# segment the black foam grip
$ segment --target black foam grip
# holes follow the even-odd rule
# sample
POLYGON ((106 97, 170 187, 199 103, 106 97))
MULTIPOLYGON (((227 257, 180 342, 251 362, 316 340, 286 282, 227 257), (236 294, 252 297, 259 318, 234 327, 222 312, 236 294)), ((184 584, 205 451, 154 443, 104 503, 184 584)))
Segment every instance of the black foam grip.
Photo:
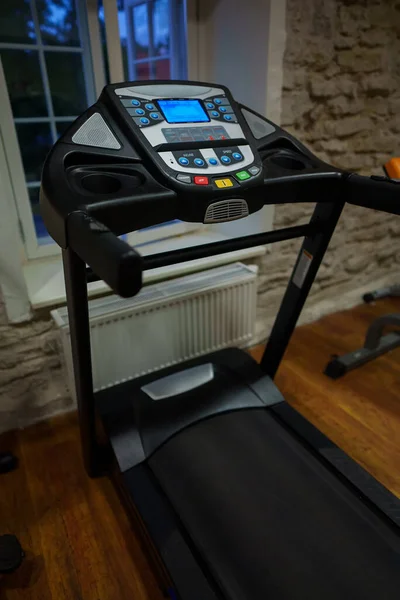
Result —
POLYGON ((400 182, 381 176, 374 176, 368 177, 352 174, 347 178, 347 193, 348 191, 347 201, 352 204, 390 213, 400 215, 400 182))
POLYGON ((97 275, 109 285, 114 292, 123 297, 131 297, 138 293, 142 284, 142 257, 130 246, 124 241, 119 238, 104 225, 81 211, 77 211, 70 214, 67 221, 68 239, 68 245, 77 253, 79 257, 87 263, 97 275))

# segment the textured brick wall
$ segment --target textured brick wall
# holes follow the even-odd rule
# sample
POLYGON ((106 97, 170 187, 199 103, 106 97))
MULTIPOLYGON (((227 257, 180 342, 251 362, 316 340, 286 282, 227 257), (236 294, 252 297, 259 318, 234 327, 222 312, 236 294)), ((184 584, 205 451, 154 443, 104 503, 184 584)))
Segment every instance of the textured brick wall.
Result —
POLYGON ((41 317, 37 316, 33 321, 15 326, 8 325, 3 304, 0 297, 0 432, 13 428, 23 426, 53 413, 68 409, 72 402, 69 396, 58 350, 58 333, 49 317, 45 315, 41 317))
MULTIPOLYGON (((287 41, 284 59, 284 77, 282 103, 282 125, 302 141, 316 154, 333 165, 365 174, 382 173, 381 167, 392 155, 400 155, 400 3, 393 0, 287 0, 287 41)), ((348 205, 344 211, 302 317, 303 321, 313 319, 323 314, 359 303, 362 291, 386 282, 400 281, 400 218, 348 205)), ((259 338, 265 337, 269 331, 273 312, 278 305, 299 245, 297 241, 273 246, 270 254, 261 263, 258 332, 259 338)), ((308 219, 313 207, 305 205, 275 207, 275 227, 295 225, 308 219)))
MULTIPOLYGON (((287 44, 284 62, 284 85, 282 103, 282 124, 320 156, 332 164, 366 173, 379 172, 382 164, 391 156, 400 153, 398 140, 400 128, 400 1, 287 0, 287 44)), ((346 207, 303 315, 303 320, 313 319, 321 315, 359 302, 362 291, 386 282, 400 281, 400 219, 354 207, 346 207)), ((48 315, 37 316, 33 322, 15 327, 8 325, 0 302, 0 431, 27 423, 71 406, 57 347, 57 333, 48 315)), ((298 242, 288 242, 271 247, 271 251, 260 263, 258 338, 265 338, 280 300, 298 248, 298 242)), ((291 206, 276 207, 275 227, 290 226, 309 219, 311 206, 291 206)))

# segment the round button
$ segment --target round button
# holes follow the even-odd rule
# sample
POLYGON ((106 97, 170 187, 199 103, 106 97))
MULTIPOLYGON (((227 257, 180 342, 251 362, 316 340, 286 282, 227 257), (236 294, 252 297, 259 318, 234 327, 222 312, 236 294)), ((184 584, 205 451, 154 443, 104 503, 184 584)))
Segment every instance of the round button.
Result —
POLYGON ((210 102, 209 101, 206 105, 208 109, 214 109, 214 104, 210 102))
POLYGON ((145 108, 150 111, 154 110, 155 108, 155 106, 153 104, 149 103, 145 105, 145 108))
POLYGON ((184 157, 180 157, 178 161, 182 166, 186 166, 189 165, 189 161, 188 159, 184 157))
POLYGON ((211 114, 212 116, 217 118, 221 115, 216 111, 212 111, 211 114))
POLYGON ((242 154, 238 153, 239 152, 234 152, 232 155, 233 158, 238 161, 242 160, 243 157, 242 154))
POLYGON ((140 122, 144 125, 148 125, 150 123, 149 119, 148 119, 144 117, 143 116, 140 120, 140 122))
POLYGON ((134 106, 140 106, 140 101, 139 101, 135 99, 133 99, 132 101, 131 99, 131 104, 134 106))
POLYGON ((154 113, 150 113, 150 117, 153 119, 158 120, 159 118, 159 114, 157 113, 152 112, 154 113))
POLYGON ((221 106, 219 110, 220 110, 221 113, 225 113, 227 112, 227 108, 222 106, 221 106))
POLYGON ((225 155, 224 155, 222 156, 221 157, 221 161, 226 164, 230 164, 231 162, 231 158, 229 156, 225 155))
POLYGON ((227 121, 232 121, 232 116, 230 114, 226 114, 225 116, 224 114, 224 119, 227 121))
POLYGON ((222 100, 219 98, 215 98, 217 99, 214 99, 215 104, 219 105, 222 104, 222 100))
POLYGON ((214 158, 210 158, 209 160, 209 164, 213 165, 214 166, 218 165, 218 160, 214 158))
POLYGON ((194 161, 195 164, 200 167, 205 165, 204 161, 201 158, 195 158, 194 161))
POLYGON ((145 111, 142 109, 137 109, 136 108, 135 113, 140 116, 145 114, 145 111))

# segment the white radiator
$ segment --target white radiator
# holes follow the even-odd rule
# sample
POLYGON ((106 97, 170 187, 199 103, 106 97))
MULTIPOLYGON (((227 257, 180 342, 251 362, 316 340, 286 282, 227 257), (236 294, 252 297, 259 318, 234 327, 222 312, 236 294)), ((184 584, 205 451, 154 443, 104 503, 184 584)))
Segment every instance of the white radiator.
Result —
MULTIPOLYGON (((203 354, 231 346, 245 347, 251 343, 254 332, 256 313, 256 291, 257 269, 238 263, 144 287, 135 298, 123 299, 113 295, 89 302, 89 308, 94 387, 96 391, 203 354)), ((52 317, 60 328, 62 347, 68 375, 70 390, 74 391, 72 360, 67 309, 63 307, 52 311, 52 317)))

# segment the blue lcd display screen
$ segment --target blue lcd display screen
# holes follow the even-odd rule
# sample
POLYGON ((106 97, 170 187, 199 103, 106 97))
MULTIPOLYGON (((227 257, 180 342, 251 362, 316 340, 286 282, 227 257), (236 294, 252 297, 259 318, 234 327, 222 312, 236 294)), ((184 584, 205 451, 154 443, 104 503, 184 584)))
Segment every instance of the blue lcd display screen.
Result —
POLYGON ((178 99, 176 100, 159 100, 158 102, 159 106, 163 113, 167 122, 172 124, 175 123, 188 123, 209 122, 210 120, 207 114, 203 108, 199 100, 190 100, 178 99))

